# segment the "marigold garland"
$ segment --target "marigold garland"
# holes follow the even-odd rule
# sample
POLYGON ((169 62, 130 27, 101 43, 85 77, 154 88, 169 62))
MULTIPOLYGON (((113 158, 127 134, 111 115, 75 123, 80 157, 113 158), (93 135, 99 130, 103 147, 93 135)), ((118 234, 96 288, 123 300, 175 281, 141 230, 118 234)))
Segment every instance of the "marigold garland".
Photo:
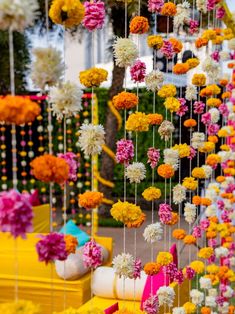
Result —
POLYGON ((180 240, 184 239, 186 235, 186 233, 184 229, 177 229, 173 230, 173 231, 172 235, 175 239, 180 240))
POLYGON ((156 274, 160 271, 161 267, 162 266, 155 262, 148 262, 150 263, 146 263, 144 267, 144 272, 148 275, 152 276, 156 274))
POLYGON ((184 124, 185 127, 192 128, 196 126, 197 125, 197 121, 194 119, 189 119, 185 120, 183 124, 184 124))
POLYGON ((176 95, 177 91, 176 92, 176 87, 172 84, 166 84, 164 85, 160 88, 158 92, 158 96, 163 97, 161 98, 174 97, 176 95))
POLYGON ((142 196, 143 196, 145 200, 150 201, 152 201, 160 198, 161 196, 161 190, 155 187, 152 186, 148 188, 143 191, 142 196))
POLYGON ((183 180, 183 181, 182 185, 189 190, 196 190, 198 185, 198 181, 196 180, 192 177, 185 177, 183 180))
POLYGON ((203 74, 194 74, 192 80, 192 84, 196 86, 202 86, 206 84, 206 76, 203 74))
POLYGON ((165 2, 161 9, 161 15, 168 16, 172 16, 176 15, 177 11, 176 6, 174 3, 170 2, 166 2, 166 4, 165 2))
POLYGON ((148 18, 141 16, 136 16, 131 20, 130 25, 130 33, 135 34, 143 34, 147 32, 148 32, 149 28, 148 18))
POLYGON ((165 266, 173 262, 173 257, 171 253, 167 252, 159 252, 156 259, 157 264, 162 265, 160 266, 165 266))
POLYGON ((136 94, 124 91, 120 93, 113 97, 113 104, 115 108, 119 110, 124 109, 129 109, 133 108, 137 106, 139 100, 136 94))
POLYGON ((179 75, 186 74, 189 70, 189 65, 186 63, 178 63, 174 65, 173 68, 173 73, 179 75))
POLYGON ((127 202, 128 201, 123 202, 119 200, 117 203, 113 204, 112 208, 111 208, 110 212, 114 219, 123 223, 126 224, 132 223, 139 219, 142 214, 142 211, 140 207, 134 204, 127 202))
POLYGON ((147 43, 149 47, 157 50, 161 48, 163 45, 163 40, 162 36, 156 35, 151 35, 147 37, 147 43))
POLYGON ((172 44, 174 52, 176 53, 180 53, 183 47, 183 45, 181 41, 175 38, 169 38, 169 42, 172 44))
POLYGON ((101 83, 107 80, 108 72, 105 70, 101 68, 96 68, 94 67, 87 70, 83 71, 80 72, 79 77, 81 84, 88 88, 93 87, 99 87, 101 83))
POLYGON ((65 234, 64 238, 66 246, 66 251, 68 255, 72 253, 74 254, 76 251, 77 245, 78 247, 78 242, 77 238, 69 234, 65 234))
POLYGON ((158 175, 164 178, 168 179, 174 176, 174 171, 175 173, 173 166, 168 164, 164 164, 160 165, 157 169, 157 171, 158 175))
POLYGON ((126 122, 126 130, 129 131, 141 132, 145 132, 149 130, 149 122, 148 115, 144 114, 146 113, 138 112, 134 112, 136 113, 132 113, 128 118, 126 122))
POLYGON ((98 207, 101 203, 104 196, 103 193, 98 192, 94 191, 87 191, 82 194, 79 194, 78 198, 79 200, 79 206, 86 208, 87 210, 92 209, 98 207))
POLYGON ((171 112, 177 112, 180 107, 180 103, 178 99, 174 97, 167 97, 164 103, 164 105, 166 108, 167 109, 171 112))
POLYGON ((190 70, 191 69, 192 69, 196 67, 200 64, 200 62, 198 58, 190 58, 189 59, 188 58, 186 62, 188 65, 190 70))
POLYGON ((159 125, 161 124, 163 120, 163 116, 162 115, 157 113, 152 113, 154 114, 149 114, 147 115, 149 122, 150 125, 159 125))

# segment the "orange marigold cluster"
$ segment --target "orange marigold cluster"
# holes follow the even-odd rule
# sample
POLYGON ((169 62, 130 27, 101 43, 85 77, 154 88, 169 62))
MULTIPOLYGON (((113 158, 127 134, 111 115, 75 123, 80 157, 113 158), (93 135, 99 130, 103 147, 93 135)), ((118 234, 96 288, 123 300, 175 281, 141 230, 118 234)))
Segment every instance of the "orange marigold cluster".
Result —
POLYGON ((173 73, 179 75, 186 74, 189 70, 189 65, 186 63, 178 63, 174 65, 173 68, 173 73))
POLYGON ((184 229, 177 229, 173 230, 172 236, 176 239, 179 240, 185 239, 184 238, 186 235, 186 233, 184 229))
POLYGON ((148 32, 149 28, 148 18, 141 16, 136 16, 131 20, 130 25, 130 33, 135 34, 143 34, 147 32, 148 32))
POLYGON ((69 174, 69 166, 65 160, 61 158, 48 154, 46 154, 35 158, 30 164, 30 165, 32 169, 32 174, 39 180, 47 183, 52 182, 56 183, 61 184, 68 180, 69 174))
POLYGON ((169 41, 172 45, 174 52, 177 53, 181 52, 181 51, 183 47, 183 46, 181 41, 175 38, 170 38, 169 41))
POLYGON ((206 76, 203 74, 194 74, 192 80, 192 84, 196 86, 202 86, 206 84, 206 76))
POLYGON ((169 16, 173 16, 177 13, 177 9, 175 4, 171 2, 165 2, 162 8, 160 13, 162 14, 160 15, 169 16))
POLYGON ((65 234, 67 235, 64 235, 64 238, 66 246, 66 250, 67 254, 71 254, 72 253, 74 254, 76 251, 77 245, 78 247, 78 242, 77 238, 69 234, 65 234))
POLYGON ((174 176, 174 172, 175 172, 173 167, 169 164, 164 164, 160 165, 157 169, 157 171, 158 175, 164 178, 168 179, 174 176))
POLYGON ((5 121, 3 122, 19 125, 31 122, 33 122, 38 115, 40 114, 41 110, 40 106, 35 102, 31 101, 29 97, 17 96, 8 95, 4 97, 0 97, 0 121, 5 121))
POLYGON ((188 119, 184 121, 184 126, 190 128, 194 127, 198 124, 197 123, 195 119, 188 119))
POLYGON ((174 212, 172 212, 171 218, 172 219, 167 222, 166 221, 166 225, 170 225, 170 226, 174 225, 179 221, 179 217, 178 213, 174 212))
POLYGON ((152 125, 159 125, 161 124, 163 120, 163 116, 161 114, 155 113, 153 114, 148 114, 147 116, 149 120, 149 124, 152 125))
POLYGON ((114 104, 115 108, 119 110, 124 109, 130 109, 136 107, 138 103, 138 97, 133 93, 122 91, 124 92, 121 92, 115 96, 114 95, 112 102, 113 100, 113 106, 114 104))
POLYGON ((103 199, 103 193, 98 192, 94 191, 87 191, 79 195, 79 206, 83 207, 87 209, 92 209, 98 207, 101 203, 103 199))
POLYGON ((186 235, 183 240, 184 243, 188 245, 195 244, 196 242, 196 238, 192 235, 186 235))
POLYGON ((195 47, 198 49, 202 47, 207 45, 208 43, 208 39, 199 37, 199 39, 198 37, 195 41, 195 47))
POLYGON ((138 228, 143 224, 146 219, 146 215, 143 213, 141 213, 139 217, 136 220, 132 221, 128 221, 126 224, 127 228, 138 228))
POLYGON ((148 262, 150 263, 146 263, 144 267, 144 270, 146 274, 151 276, 156 274, 160 271, 161 265, 157 264, 159 263, 153 262, 148 262))

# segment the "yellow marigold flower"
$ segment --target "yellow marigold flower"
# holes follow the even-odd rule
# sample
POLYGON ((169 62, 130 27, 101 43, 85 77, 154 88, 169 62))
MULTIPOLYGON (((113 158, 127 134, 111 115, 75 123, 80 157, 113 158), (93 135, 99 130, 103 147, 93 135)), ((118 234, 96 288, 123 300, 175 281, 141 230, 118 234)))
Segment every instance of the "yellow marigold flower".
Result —
POLYGON ((189 58, 186 62, 188 65, 190 70, 191 69, 197 67, 200 63, 199 59, 197 58, 189 58))
POLYGON ((183 304, 183 307, 185 311, 185 314, 194 314, 196 311, 196 305, 191 302, 187 302, 183 304))
POLYGON ((100 68, 96 68, 94 67, 87 70, 83 71, 80 72, 79 76, 81 84, 88 88, 93 87, 99 87, 101 83, 107 80, 108 72, 105 70, 100 68))
POLYGON ((212 167, 216 165, 221 162, 221 157, 219 155, 215 154, 209 154, 206 159, 206 164, 211 166, 212 167))
POLYGON ((164 266, 165 266, 173 262, 173 257, 171 253, 167 252, 159 252, 157 256, 156 261, 159 265, 164 266))
POLYGON ((219 107, 221 104, 222 103, 220 99, 216 98, 209 98, 206 103, 208 105, 206 106, 213 107, 219 107))
POLYGON ((160 88, 158 92, 158 96, 163 97, 161 98, 173 97, 175 96, 177 91, 176 92, 176 87, 172 84, 166 84, 164 85, 160 88))
POLYGON ((203 74, 194 74, 192 78, 192 84, 196 86, 202 86, 206 84, 206 76, 203 74))
POLYGON ((78 0, 71 1, 69 0, 53 0, 52 4, 49 11, 49 15, 52 21, 56 24, 60 24, 65 26, 66 27, 71 27, 77 25, 79 25, 82 21, 84 17, 85 13, 85 9, 82 3, 78 0))
POLYGON ((216 179, 217 182, 220 183, 224 182, 225 181, 225 177, 223 176, 217 176, 216 179))
POLYGON ((202 258, 207 259, 211 257, 213 255, 214 251, 212 247, 203 247, 205 248, 201 248, 198 253, 198 255, 197 253, 198 257, 202 258))
POLYGON ((223 43, 224 39, 224 37, 219 35, 217 35, 215 39, 212 40, 212 44, 215 45, 221 45, 223 43))
POLYGON ((212 40, 216 38, 216 32, 214 30, 210 29, 206 30, 204 30, 202 34, 202 38, 206 38, 208 40, 212 40))
POLYGON ((147 43, 149 47, 157 50, 161 48, 163 45, 163 40, 162 36, 156 35, 151 35, 147 37, 147 43))
POLYGON ((196 180, 192 177, 186 177, 183 179, 183 183, 182 184, 186 189, 191 190, 196 190, 198 186, 198 181, 196 180))
POLYGON ((150 130, 149 129, 149 122, 148 115, 144 114, 146 113, 138 112, 137 112, 130 114, 126 122, 126 130, 129 131, 141 132, 150 130))
POLYGON ((204 272, 205 266, 203 262, 198 260, 196 260, 190 263, 190 267, 194 269, 194 271, 198 274, 200 274, 204 272))
POLYGON ((219 270, 219 267, 215 264, 211 264, 207 266, 206 269, 207 272, 212 274, 216 274, 219 270))
POLYGON ((148 188, 143 191, 142 196, 143 196, 145 200, 150 201, 152 201, 160 198, 161 196, 161 190, 155 187, 152 186, 148 188))
POLYGON ((205 170, 201 167, 195 167, 192 171, 192 175, 194 178, 203 179, 207 176, 206 175, 205 170))
POLYGON ((177 53, 181 52, 181 51, 183 47, 183 45, 181 41, 175 38, 170 38, 169 41, 171 43, 173 47, 174 52, 177 53))
POLYGON ((110 211, 111 214, 114 219, 121 222, 125 224, 130 223, 135 221, 141 216, 142 212, 140 206, 127 202, 128 201, 123 202, 119 200, 119 201, 114 204, 113 205, 110 211))
POLYGON ((211 142, 204 142, 203 146, 199 148, 199 152, 208 153, 214 150, 215 148, 215 143, 211 142))
POLYGON ((224 39, 227 40, 229 40, 233 38, 234 36, 233 31, 229 28, 224 29, 222 30, 224 35, 224 39))
POLYGON ((167 109, 171 112, 175 112, 178 111, 179 107, 180 107, 180 103, 178 99, 174 97, 167 97, 164 103, 164 105, 166 108, 167 109))
POLYGON ((188 245, 195 244, 196 242, 196 238, 192 235, 186 235, 183 240, 184 243, 188 245))
POLYGON ((220 146, 220 150, 226 151, 230 151, 230 147, 226 144, 224 144, 220 146))
POLYGON ((171 148, 178 151, 180 159, 181 158, 188 157, 190 154, 190 146, 185 143, 183 144, 176 144, 171 148))
POLYGON ((218 137, 215 135, 212 136, 211 134, 209 137, 208 135, 208 141, 214 143, 214 144, 218 142, 218 137))

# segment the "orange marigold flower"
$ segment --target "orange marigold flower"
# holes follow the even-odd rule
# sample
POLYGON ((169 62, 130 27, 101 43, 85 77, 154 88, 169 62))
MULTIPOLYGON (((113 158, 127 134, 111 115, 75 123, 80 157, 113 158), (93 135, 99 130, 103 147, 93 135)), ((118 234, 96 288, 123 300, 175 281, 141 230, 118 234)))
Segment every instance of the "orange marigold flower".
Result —
POLYGON ((172 45, 173 47, 174 52, 177 53, 181 52, 181 51, 183 47, 182 42, 175 38, 170 38, 169 41, 172 45))
POLYGON ((173 68, 173 73, 178 75, 185 74, 189 71, 189 65, 186 63, 178 63, 174 65, 173 68))
POLYGON ((148 18, 141 16, 136 16, 131 20, 130 25, 130 33, 135 34, 143 34, 147 32, 148 32, 149 28, 148 18))
POLYGON ((184 126, 190 128, 194 127, 198 124, 197 123, 195 119, 188 119, 184 121, 184 126))
POLYGON ((228 314, 234 314, 235 310, 235 306, 234 305, 230 305, 229 308, 228 314))
POLYGON ((192 84, 196 86, 202 86, 206 84, 206 76, 203 74, 194 74, 192 78, 192 84))
POLYGON ((163 164, 159 166, 158 165, 157 171, 158 175, 164 178, 168 179, 174 176, 174 172, 175 172, 173 167, 169 164, 163 164))
POLYGON ((119 110, 124 109, 129 109, 133 108, 137 106, 139 100, 136 94, 128 92, 122 91, 124 92, 121 92, 115 96, 114 95, 112 102, 113 100, 113 106, 114 104, 115 108, 119 110))
POLYGON ((231 92, 227 91, 227 92, 222 93, 221 98, 224 99, 232 97, 231 96, 231 92))
POLYGON ((212 40, 212 44, 215 45, 221 45, 223 43, 224 39, 224 37, 222 36, 216 36, 216 38, 212 40))
POLYGON ((204 206, 208 206, 212 204, 212 202, 209 198, 203 197, 201 199, 201 205, 204 206))
POLYGON ((161 114, 155 113, 153 114, 148 114, 147 116, 149 120, 149 124, 154 125, 159 125, 161 124, 163 120, 163 116, 161 114))
POLYGON ((184 238, 186 235, 186 233, 184 229, 177 229, 173 230, 172 236, 176 239, 179 240, 185 239, 184 238))
POLYGON ((172 216, 171 220, 166 223, 166 225, 175 225, 179 220, 179 218, 178 213, 174 212, 172 212, 172 216))
POLYGON ((186 62, 189 66, 189 70, 190 69, 197 67, 200 63, 199 59, 197 58, 189 58, 189 60, 188 58, 186 62))
POLYGON ((201 203, 201 197, 197 195, 195 195, 194 197, 193 195, 192 202, 193 204, 197 206, 199 206, 201 203))
POLYGON ((66 246, 66 250, 67 254, 71 254, 72 253, 74 254, 76 251, 77 245, 78 247, 78 242, 77 238, 69 234, 65 234, 67 235, 64 235, 64 238, 66 246))
POLYGON ((215 135, 212 135, 208 136, 208 141, 213 143, 217 143, 218 141, 218 137, 215 135))
POLYGON ((216 165, 221 162, 221 157, 219 155, 215 154, 209 154, 206 159, 206 164, 211 166, 212 167, 216 165))
POLYGON ((223 176, 217 176, 216 179, 217 182, 220 183, 224 182, 225 181, 225 177, 223 176))
POLYGON ((210 307, 205 307, 205 306, 201 308, 201 314, 211 314, 211 311, 210 307))
POLYGON ((157 264, 159 263, 153 262, 148 262, 150 263, 146 263, 144 267, 144 270, 146 274, 152 276, 156 274, 160 271, 161 265, 157 264))
POLYGON ((146 215, 143 213, 139 214, 141 215, 134 221, 131 221, 127 222, 126 226, 128 227, 126 228, 139 228, 143 223, 146 219, 146 215))
POLYGON ((196 238, 192 235, 186 235, 183 240, 184 243, 188 245, 195 244, 196 242, 196 238))
POLYGON ((209 239, 215 238, 217 235, 218 234, 214 231, 209 231, 206 233, 206 237, 209 239))
POLYGON ((103 193, 98 192, 94 191, 87 191, 79 195, 79 206, 83 207, 87 209, 92 209, 98 207, 101 203, 103 199, 103 193))
POLYGON ((213 222, 217 224, 219 221, 217 216, 210 216, 212 217, 208 217, 208 220, 213 222))
POLYGON ((228 80, 226 79, 221 79, 219 82, 220 85, 222 86, 226 86, 228 84, 228 80))
POLYGON ((206 104, 210 107, 219 107, 221 104, 222 103, 220 99, 216 98, 209 98, 206 102, 206 104))
POLYGON ((32 174, 39 180, 47 183, 52 182, 56 183, 61 184, 68 180, 69 174, 69 166, 67 162, 63 159, 49 154, 46 154, 35 158, 30 164, 30 165, 32 169, 32 174))
POLYGON ((202 47, 207 45, 208 43, 208 39, 199 37, 199 39, 198 37, 195 41, 195 47, 198 49, 202 47))
POLYGON ((227 64, 227 67, 230 69, 234 68, 235 64, 234 62, 231 62, 227 64))
POLYGON ((175 15, 177 11, 176 6, 174 3, 170 2, 165 2, 162 8, 160 13, 162 14, 160 15, 169 16, 173 16, 175 15))

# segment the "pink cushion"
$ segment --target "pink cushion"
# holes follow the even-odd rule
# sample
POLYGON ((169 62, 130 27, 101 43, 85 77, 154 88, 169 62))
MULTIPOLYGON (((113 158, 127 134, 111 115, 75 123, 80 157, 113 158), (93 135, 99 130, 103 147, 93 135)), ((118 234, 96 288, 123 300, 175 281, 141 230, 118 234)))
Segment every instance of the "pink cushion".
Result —
POLYGON ((104 310, 104 313, 107 314, 111 314, 119 310, 119 306, 118 303, 116 303, 114 304, 108 308, 104 310))
MULTIPOLYGON (((153 276, 148 276, 146 280, 145 286, 143 291, 141 303, 141 310, 143 310, 143 304, 147 298, 148 299, 151 295, 151 294, 155 295, 160 287, 164 285, 169 285, 169 277, 164 275, 163 271, 161 270, 159 273, 153 276)), ((177 249, 176 244, 173 244, 171 248, 170 247, 170 252, 173 256, 173 262, 177 265, 178 265, 177 256, 177 249)))

